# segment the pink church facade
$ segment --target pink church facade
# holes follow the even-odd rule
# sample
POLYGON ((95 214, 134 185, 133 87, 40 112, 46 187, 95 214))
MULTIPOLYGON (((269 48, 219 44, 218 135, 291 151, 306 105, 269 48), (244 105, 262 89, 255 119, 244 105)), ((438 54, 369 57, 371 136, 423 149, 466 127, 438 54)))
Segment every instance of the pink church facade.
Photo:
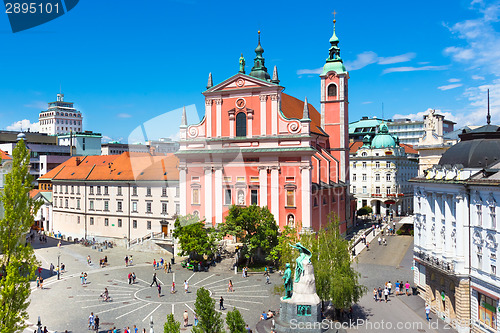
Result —
POLYGON ((312 105, 283 93, 284 88, 279 82, 276 66, 272 76, 267 71, 262 54, 264 50, 260 44, 260 35, 253 67, 249 74, 245 73, 245 60, 240 57, 240 72, 216 85, 212 84, 211 73, 205 93, 205 115, 200 123, 189 125, 184 112, 180 130, 179 177, 181 202, 180 215, 196 214, 214 226, 223 222, 231 205, 248 206, 254 204, 268 207, 280 226, 300 223, 303 232, 317 230, 326 225, 328 213, 334 212, 339 219, 341 232, 345 232, 351 224, 348 168, 349 164, 348 139, 348 74, 342 62, 334 29, 329 56, 320 77, 321 112, 317 111, 312 105))

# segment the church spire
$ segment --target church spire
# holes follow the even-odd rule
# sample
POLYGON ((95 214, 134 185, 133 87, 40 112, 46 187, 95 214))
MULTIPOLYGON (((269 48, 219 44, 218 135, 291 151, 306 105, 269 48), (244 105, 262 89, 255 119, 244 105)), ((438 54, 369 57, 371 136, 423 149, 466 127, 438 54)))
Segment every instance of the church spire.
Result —
MULTIPOLYGON (((333 34, 329 41, 331 45, 329 49, 329 55, 324 66, 322 74, 323 75, 330 71, 334 71, 337 73, 343 73, 347 71, 340 56, 339 40, 336 34, 336 20, 334 17, 333 24, 333 34)), ((334 11, 334 16, 336 13, 334 11)))
POLYGON ((209 74, 207 86, 206 88, 209 89, 212 87, 213 87, 212 73, 210 72, 209 74))
POLYGON ((260 31, 258 31, 258 45, 255 50, 256 56, 254 60, 254 65, 249 75, 263 80, 268 81, 270 80, 270 75, 267 71, 267 69, 265 66, 265 61, 263 56, 264 50, 261 45, 260 38, 260 31))
POLYGON ((274 66, 273 75, 271 82, 276 83, 274 84, 279 84, 280 80, 278 79, 278 75, 277 66, 274 66))
POLYGON ((181 128, 184 127, 184 128, 187 127, 187 118, 185 105, 183 108, 181 122, 181 128))
POLYGON ((487 97, 488 102, 487 107, 487 123, 489 126, 491 122, 490 107, 489 90, 488 88, 487 97))
POLYGON ((303 116, 302 119, 305 120, 309 120, 310 118, 308 104, 307 97, 305 97, 303 112, 303 116))

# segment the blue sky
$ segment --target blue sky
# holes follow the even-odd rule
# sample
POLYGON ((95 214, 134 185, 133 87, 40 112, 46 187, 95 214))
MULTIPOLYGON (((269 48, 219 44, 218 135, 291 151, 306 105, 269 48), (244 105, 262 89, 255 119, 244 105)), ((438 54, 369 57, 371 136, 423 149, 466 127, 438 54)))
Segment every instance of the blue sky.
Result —
POLYGON ((106 139, 127 141, 137 127, 172 110, 165 123, 165 135, 155 133, 150 136, 173 136, 180 121, 180 107, 189 106, 188 122, 197 120, 196 112, 204 109, 203 91, 206 85, 208 73, 212 72, 215 85, 237 72, 240 53, 245 55, 248 73, 252 66, 257 39, 257 30, 261 29, 266 65, 270 71, 277 65, 281 82, 287 93, 302 99, 306 96, 319 109, 319 78, 316 72, 324 63, 327 56, 332 28, 333 10, 337 12, 337 34, 340 40, 341 54, 350 72, 350 121, 354 121, 365 115, 382 117, 382 104, 386 118, 402 115, 419 119, 428 108, 434 108, 460 124, 484 124, 486 103, 486 89, 491 88, 492 122, 500 124, 500 44, 500 1, 451 0, 408 2, 399 0, 375 1, 293 1, 247 2, 183 0, 150 0, 140 1, 118 0, 83 0, 71 11, 56 20, 23 32, 12 34, 5 12, 0 15, 1 66, 0 95, 0 129, 14 129, 37 122, 39 111, 55 98, 61 86, 67 101, 73 101, 84 114, 84 129, 103 133, 106 139))

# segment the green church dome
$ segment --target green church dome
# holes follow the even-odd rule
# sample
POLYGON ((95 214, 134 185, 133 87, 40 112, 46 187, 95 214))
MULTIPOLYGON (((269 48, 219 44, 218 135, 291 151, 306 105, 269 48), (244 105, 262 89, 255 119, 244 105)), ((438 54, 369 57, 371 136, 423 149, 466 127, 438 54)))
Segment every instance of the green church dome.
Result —
POLYGON ((389 134, 387 125, 383 122, 379 127, 379 132, 373 139, 371 144, 372 148, 378 149, 377 148, 397 147, 398 145, 394 137, 390 134, 389 134))

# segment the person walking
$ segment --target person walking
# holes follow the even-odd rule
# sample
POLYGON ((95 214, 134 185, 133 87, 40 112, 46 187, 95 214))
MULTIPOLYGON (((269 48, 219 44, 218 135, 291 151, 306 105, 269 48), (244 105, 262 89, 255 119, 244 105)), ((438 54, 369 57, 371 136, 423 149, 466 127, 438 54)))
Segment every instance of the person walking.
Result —
POLYGON ((390 296, 392 288, 392 283, 389 281, 388 280, 387 286, 389 293, 390 296))
POLYGON ((378 244, 381 245, 382 239, 379 235, 378 240, 378 244))
POLYGON ((99 326, 100 320, 98 316, 99 315, 96 315, 94 321, 94 328, 96 332, 99 332, 99 326))
POLYGON ((224 300, 222 296, 221 295, 219 302, 219 308, 220 310, 224 310, 224 304, 223 306, 224 300))
POLYGON ((87 284, 87 276, 88 276, 86 272, 84 272, 83 275, 84 280, 84 284, 87 284))
POLYGON ((39 279, 40 285, 40 289, 44 290, 43 289, 43 284, 44 280, 43 277, 40 277, 39 279))
POLYGON ((410 291, 409 293, 410 287, 410 285, 408 281, 405 283, 406 295, 409 296, 410 296, 410 291))
POLYGON ((428 303, 425 308, 426 320, 429 321, 430 321, 429 315, 431 310, 430 306, 428 303))
POLYGON ((183 315, 184 323, 184 327, 187 327, 188 325, 188 313, 186 309, 183 315))
POLYGON ((194 313, 194 326, 197 326, 198 324, 198 318, 196 313, 194 313))
POLYGON ((132 283, 135 284, 136 282, 136 277, 135 272, 132 272, 132 283))
POLYGON ((54 268, 55 268, 53 264, 51 262, 50 266, 49 271, 50 269, 50 274, 51 276, 54 275, 54 268))
POLYGON ((127 255, 126 255, 124 260, 125 260, 126 267, 128 267, 129 261, 129 259, 127 255))
POLYGON ((166 275, 168 270, 168 265, 166 261, 165 262, 163 266, 163 268, 166 275))
POLYGON ((129 273, 128 276, 128 284, 132 284, 132 273, 129 273))
POLYGON ((89 254, 87 257, 87 262, 90 267, 91 264, 91 258, 89 254))
POLYGON ((91 313, 88 320, 88 328, 91 330, 95 329, 94 328, 94 320, 95 318, 93 312, 91 312, 91 313))
POLYGON ((373 296, 376 303, 378 300, 378 296, 377 298, 378 291, 376 287, 375 287, 373 291, 373 296))
POLYGON ((184 287, 185 293, 188 293, 188 288, 189 286, 187 280, 185 280, 184 283, 184 287))
POLYGON ((388 301, 389 291, 387 287, 384 289, 384 294, 385 302, 387 303, 388 301))
POLYGON ((379 301, 382 301, 382 294, 383 292, 380 286, 378 289, 378 295, 379 301))
POLYGON ((229 280, 228 288, 228 292, 234 292, 232 280, 229 280))
POLYGON ((150 286, 151 288, 153 284, 157 284, 155 285, 158 286, 157 277, 156 278, 156 273, 153 274, 152 282, 150 286))
POLYGON ((168 263, 168 269, 167 273, 171 273, 172 271, 171 263, 168 263))
POLYGON ((158 294, 159 299, 161 296, 161 284, 159 283, 157 284, 158 294))
POLYGON ((175 282, 172 282, 171 290, 171 294, 174 294, 176 292, 175 287, 175 282))
POLYGON ((156 259, 154 259, 153 262, 153 267, 155 271, 156 269, 156 259))

